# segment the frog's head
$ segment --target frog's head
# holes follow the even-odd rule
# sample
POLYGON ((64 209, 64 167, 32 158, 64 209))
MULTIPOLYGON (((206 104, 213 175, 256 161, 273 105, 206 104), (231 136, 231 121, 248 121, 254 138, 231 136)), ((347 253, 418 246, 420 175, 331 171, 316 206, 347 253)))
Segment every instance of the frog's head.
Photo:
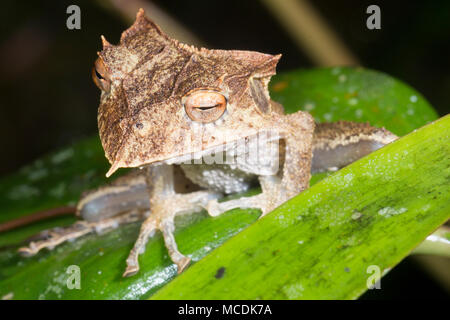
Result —
POLYGON ((138 167, 161 161, 171 161, 210 150, 239 139, 252 136, 266 128, 273 114, 267 86, 271 76, 275 74, 275 67, 280 57, 256 52, 198 49, 181 43, 168 37, 153 22, 146 18, 142 9, 138 13, 135 23, 123 33, 119 45, 111 45, 102 37, 103 49, 99 54, 93 72, 94 83, 102 90, 98 116, 99 132, 106 156, 112 165, 107 177, 120 167, 138 167))

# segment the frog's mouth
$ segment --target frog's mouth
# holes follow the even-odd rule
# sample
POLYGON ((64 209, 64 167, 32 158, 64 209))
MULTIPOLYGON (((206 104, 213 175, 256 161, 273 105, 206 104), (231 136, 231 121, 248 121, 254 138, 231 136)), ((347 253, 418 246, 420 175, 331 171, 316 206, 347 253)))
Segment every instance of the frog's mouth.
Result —
MULTIPOLYGON (((276 130, 263 130, 243 138, 237 139, 198 150, 193 149, 188 152, 167 157, 163 159, 158 159, 144 163, 137 163, 125 167, 144 167, 148 165, 156 165, 165 164, 169 165, 192 164, 203 164, 208 165, 212 164, 217 165, 223 164, 240 167, 253 168, 251 171, 261 174, 271 174, 278 169, 278 164, 279 142, 282 137, 280 133, 276 130), (276 163, 273 162, 276 158, 276 163)), ((122 165, 114 163, 108 172, 107 177, 116 171, 122 165)))
POLYGON ((253 158, 258 157, 264 157, 264 152, 268 152, 272 149, 278 151, 278 142, 281 138, 281 136, 278 132, 266 130, 244 138, 238 139, 197 151, 191 152, 156 162, 157 163, 162 163, 171 165, 176 164, 197 164, 200 160, 210 161, 205 164, 227 164, 225 163, 219 163, 213 161, 220 161, 220 155, 224 155, 223 161, 229 161, 246 156, 253 158), (205 160, 209 157, 212 160, 205 160))
POLYGON ((257 134, 249 136, 245 138, 235 140, 219 145, 210 147, 206 149, 173 157, 157 162, 170 165, 226 165, 250 173, 257 175, 273 175, 279 170, 280 152, 279 142, 282 136, 277 132, 271 131, 262 131, 257 134))

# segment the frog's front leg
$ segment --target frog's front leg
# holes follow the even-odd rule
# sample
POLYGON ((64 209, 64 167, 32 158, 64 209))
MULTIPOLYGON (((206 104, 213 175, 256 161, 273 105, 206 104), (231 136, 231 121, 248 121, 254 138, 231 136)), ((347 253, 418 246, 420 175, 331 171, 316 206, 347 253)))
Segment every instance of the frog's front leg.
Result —
POLYGON ((300 111, 294 114, 286 115, 279 124, 279 135, 284 141, 284 147, 282 169, 275 175, 263 175, 259 176, 262 193, 258 195, 250 197, 244 197, 220 203, 216 200, 210 201, 207 206, 207 210, 210 215, 215 216, 234 208, 257 208, 261 209, 262 213, 261 217, 265 215, 283 203, 307 188, 309 186, 312 151, 312 144, 314 128, 315 124, 313 118, 307 113, 300 111))
POLYGON ((199 191, 188 193, 177 193, 175 190, 173 172, 173 166, 167 165, 154 165, 148 167, 147 179, 147 183, 150 201, 151 213, 141 226, 140 232, 137 240, 127 259, 127 266, 123 276, 131 276, 138 272, 139 268, 138 259, 139 254, 143 253, 148 239, 157 229, 162 232, 165 244, 172 260, 178 267, 178 273, 181 273, 191 260, 179 252, 173 234, 175 227, 174 222, 174 218, 178 215, 200 211, 204 208, 209 201, 216 199, 223 195, 208 191, 199 191))
MULTIPOLYGON (((298 131, 289 130, 289 125, 284 134, 286 142, 286 155, 282 177, 277 176, 260 176, 259 179, 263 192, 259 195, 251 197, 245 197, 221 203, 212 200, 206 208, 211 215, 216 216, 234 208, 260 208, 263 216, 280 204, 308 187, 310 175, 309 168, 311 168, 311 172, 331 171, 339 169, 397 139, 396 135, 383 128, 377 128, 365 123, 359 123, 344 121, 333 123, 316 124, 313 137, 311 142, 311 133, 306 124, 298 131), (309 142, 312 146, 312 150, 307 148, 309 142), (310 151, 313 155, 311 160, 310 151)), ((288 123, 300 125, 300 117, 297 112, 288 118, 288 123)))

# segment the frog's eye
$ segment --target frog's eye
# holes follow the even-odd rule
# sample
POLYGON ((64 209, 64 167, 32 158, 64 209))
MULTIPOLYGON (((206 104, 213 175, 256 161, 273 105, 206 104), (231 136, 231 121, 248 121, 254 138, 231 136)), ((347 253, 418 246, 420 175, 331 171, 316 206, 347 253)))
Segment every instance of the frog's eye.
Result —
POLYGON ((218 119, 223 115, 226 109, 227 103, 226 97, 222 94, 216 91, 210 90, 201 89, 189 93, 183 97, 182 102, 184 106, 186 112, 190 119, 194 121, 205 123, 216 121, 218 119))
POLYGON ((108 71, 107 71, 102 59, 98 58, 95 62, 95 65, 92 70, 92 78, 94 82, 99 89, 103 91, 108 92, 110 91, 110 83, 108 71))

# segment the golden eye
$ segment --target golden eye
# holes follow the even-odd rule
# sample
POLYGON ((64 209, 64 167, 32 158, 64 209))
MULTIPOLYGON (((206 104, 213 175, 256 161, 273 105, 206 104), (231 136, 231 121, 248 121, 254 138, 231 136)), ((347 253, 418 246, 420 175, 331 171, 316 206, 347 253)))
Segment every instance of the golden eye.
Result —
POLYGON ((194 121, 205 123, 216 121, 218 119, 223 115, 226 109, 227 104, 227 100, 224 95, 218 92, 210 90, 205 89, 201 89, 193 92, 189 93, 183 98, 185 110, 190 119, 194 121))
POLYGON ((110 91, 110 83, 108 71, 107 71, 102 59, 98 58, 95 62, 95 65, 92 70, 92 78, 97 87, 101 90, 108 92, 110 91))

